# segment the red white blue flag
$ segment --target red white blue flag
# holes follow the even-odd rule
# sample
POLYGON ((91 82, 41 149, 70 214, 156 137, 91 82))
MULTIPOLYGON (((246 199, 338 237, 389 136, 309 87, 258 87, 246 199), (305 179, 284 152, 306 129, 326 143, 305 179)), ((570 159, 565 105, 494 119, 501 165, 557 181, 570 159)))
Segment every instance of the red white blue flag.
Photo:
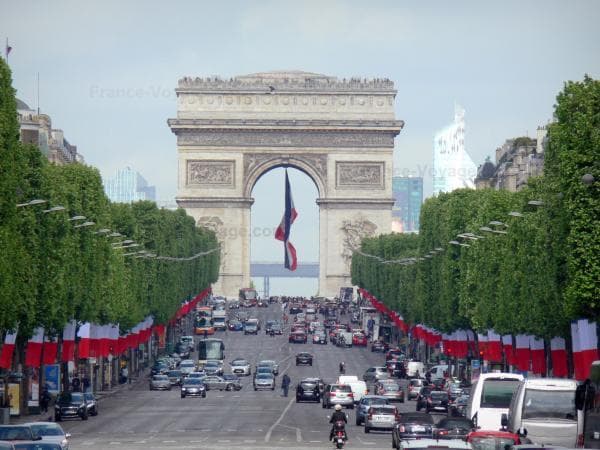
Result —
POLYGON ((283 241, 284 245, 284 256, 285 262, 284 266, 291 271, 297 270, 297 260, 296 251, 293 245, 289 241, 291 226, 297 217, 298 215, 293 202, 288 174, 286 169, 285 180, 285 210, 281 222, 276 231, 275 236, 277 240, 283 241))

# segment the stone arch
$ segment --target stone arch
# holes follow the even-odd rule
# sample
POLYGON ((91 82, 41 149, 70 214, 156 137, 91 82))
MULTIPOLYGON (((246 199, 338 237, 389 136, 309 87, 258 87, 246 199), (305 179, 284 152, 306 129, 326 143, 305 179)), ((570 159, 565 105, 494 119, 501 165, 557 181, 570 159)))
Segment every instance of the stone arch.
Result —
POLYGON ((304 173, 313 181, 317 188, 318 196, 322 198, 327 196, 326 161, 315 159, 308 159, 285 155, 272 155, 274 156, 264 160, 250 168, 243 181, 244 185, 243 190, 245 198, 250 198, 254 187, 261 177, 271 170, 280 167, 289 167, 297 169, 304 173))

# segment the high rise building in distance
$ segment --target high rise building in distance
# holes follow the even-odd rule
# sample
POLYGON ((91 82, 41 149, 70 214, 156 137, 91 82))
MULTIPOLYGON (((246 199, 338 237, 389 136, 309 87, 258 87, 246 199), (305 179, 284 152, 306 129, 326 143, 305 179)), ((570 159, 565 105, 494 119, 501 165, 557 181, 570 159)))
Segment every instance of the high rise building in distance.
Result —
POLYGON ((395 201, 392 211, 392 231, 399 232, 418 232, 419 228, 419 219, 421 207, 423 200, 423 177, 406 177, 394 176, 392 179, 393 196, 395 201))
POLYGON ((106 194, 112 202, 123 203, 129 203, 142 200, 156 201, 156 197, 155 186, 150 186, 144 177, 138 172, 130 167, 126 167, 116 171, 114 177, 104 180, 104 189, 106 194))
POLYGON ((474 180, 477 174, 477 167, 466 151, 465 146, 465 119, 464 121, 465 110, 461 107, 455 104, 455 114, 453 123, 436 133, 434 138, 433 185, 433 192, 435 196, 441 192, 450 192, 456 189, 463 188, 475 188, 474 180))

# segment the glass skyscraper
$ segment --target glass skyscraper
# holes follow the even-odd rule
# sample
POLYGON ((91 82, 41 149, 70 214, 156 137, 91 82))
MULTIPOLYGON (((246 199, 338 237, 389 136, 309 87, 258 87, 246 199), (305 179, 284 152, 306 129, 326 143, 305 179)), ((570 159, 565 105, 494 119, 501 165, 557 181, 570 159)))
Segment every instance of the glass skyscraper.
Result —
POLYGON ((419 220, 421 205, 423 201, 423 178, 419 177, 404 177, 396 176, 392 178, 393 195, 395 202, 392 210, 393 220, 393 231, 402 232, 418 232, 419 228, 419 220))
POLYGON ((433 187, 433 192, 435 196, 441 192, 450 192, 456 189, 463 188, 475 188, 474 180, 477 175, 477 167, 468 154, 465 149, 465 132, 464 109, 456 104, 454 122, 437 133, 434 138, 433 187))
POLYGON ((104 189, 106 194, 112 202, 125 203, 129 203, 142 200, 147 200, 156 201, 156 197, 155 186, 150 186, 146 180, 140 173, 129 167, 117 170, 115 176, 104 181, 104 189))

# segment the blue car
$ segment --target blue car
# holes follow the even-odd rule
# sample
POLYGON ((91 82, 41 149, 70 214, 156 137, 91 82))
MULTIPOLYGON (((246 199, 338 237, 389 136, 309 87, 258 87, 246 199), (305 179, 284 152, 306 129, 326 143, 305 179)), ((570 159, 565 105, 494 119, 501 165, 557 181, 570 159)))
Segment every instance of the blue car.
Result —
POLYGON ((228 329, 231 331, 242 331, 243 329, 243 323, 240 321, 236 320, 234 321, 230 321, 228 325, 228 329))
POLYGON ((386 397, 374 395, 364 395, 357 405, 356 416, 356 425, 359 426, 364 424, 368 409, 372 406, 379 405, 390 405, 389 401, 386 397))

